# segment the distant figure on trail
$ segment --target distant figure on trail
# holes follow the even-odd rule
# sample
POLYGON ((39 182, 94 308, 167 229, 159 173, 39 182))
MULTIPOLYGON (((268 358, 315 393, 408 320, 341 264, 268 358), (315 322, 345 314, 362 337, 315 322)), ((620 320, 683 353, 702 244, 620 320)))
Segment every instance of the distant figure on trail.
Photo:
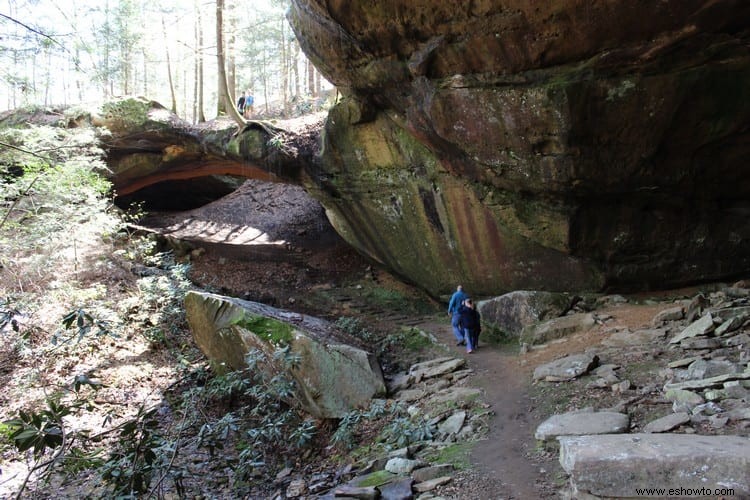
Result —
POLYGON ((246 103, 246 99, 245 94, 244 94, 239 97, 237 104, 237 108, 240 114, 244 116, 245 109, 246 103))
POLYGON ((456 292, 453 293, 449 302, 448 309, 448 314, 451 319, 451 323, 454 335, 457 341, 457 345, 465 345, 465 340, 463 332, 459 326, 459 309, 468 296, 463 290, 462 285, 458 285, 456 292))
POLYGON ((467 353, 472 353, 478 346, 478 338, 481 331, 481 320, 479 312, 477 311, 471 298, 467 298, 462 306, 459 307, 458 315, 459 317, 459 325, 466 340, 467 353))
POLYGON ((245 93, 244 108, 244 112, 243 116, 246 118, 251 118, 254 113, 254 97, 251 90, 247 90, 245 93))

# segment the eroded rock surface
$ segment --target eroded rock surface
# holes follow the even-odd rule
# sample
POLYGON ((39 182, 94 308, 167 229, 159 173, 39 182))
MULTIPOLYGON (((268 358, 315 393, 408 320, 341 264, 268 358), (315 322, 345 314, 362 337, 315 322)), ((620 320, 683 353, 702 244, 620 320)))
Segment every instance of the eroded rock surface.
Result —
POLYGON ((304 51, 345 97, 329 114, 319 172, 310 187, 323 202, 336 229, 358 249, 435 294, 448 293, 459 279, 472 293, 490 295, 516 289, 573 290, 619 287, 660 287, 730 276, 750 269, 750 240, 741 236, 750 229, 747 217, 750 173, 747 162, 750 113, 749 4, 733 0, 707 1, 670 0, 642 6, 626 0, 607 2, 530 2, 518 0, 458 2, 388 0, 376 3, 335 0, 293 0, 290 18, 304 51))

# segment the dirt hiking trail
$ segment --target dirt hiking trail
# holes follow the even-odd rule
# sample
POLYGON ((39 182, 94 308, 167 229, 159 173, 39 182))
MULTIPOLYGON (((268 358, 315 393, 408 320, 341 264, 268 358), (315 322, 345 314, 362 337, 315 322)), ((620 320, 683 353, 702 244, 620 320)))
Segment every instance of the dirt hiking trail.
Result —
POLYGON ((468 485, 462 485, 461 494, 476 498, 498 498, 499 494, 510 499, 552 498, 556 495, 550 484, 549 475, 557 465, 554 457, 530 457, 536 445, 533 435, 538 422, 529 410, 534 404, 528 396, 532 370, 523 365, 524 360, 506 346, 497 347, 480 342, 480 347, 468 355, 463 346, 457 346, 448 319, 444 323, 428 322, 417 327, 433 332, 440 342, 446 345, 451 355, 465 358, 474 374, 468 384, 483 391, 482 399, 493 413, 489 423, 489 434, 474 445, 470 458, 475 472, 484 486, 476 485, 468 488, 480 490, 469 494, 464 488, 468 485), (498 492, 490 483, 502 483, 502 489, 498 492))

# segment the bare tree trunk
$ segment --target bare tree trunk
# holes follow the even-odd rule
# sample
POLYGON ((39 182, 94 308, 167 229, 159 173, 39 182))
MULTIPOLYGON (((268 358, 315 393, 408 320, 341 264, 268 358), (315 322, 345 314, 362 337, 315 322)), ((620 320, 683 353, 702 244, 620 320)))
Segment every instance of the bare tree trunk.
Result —
MULTIPOLYGON (((27 88, 24 96, 21 96, 25 99, 23 100, 26 101, 27 95, 32 92, 35 93, 37 86, 36 78, 37 68, 37 55, 33 53, 32 58, 32 71, 31 88, 29 89, 27 88)), ((27 104, 26 102, 23 104, 27 104)))
POLYGON ((148 96, 148 74, 147 53, 145 47, 142 48, 143 66, 143 96, 148 96))
MULTIPOLYGON (((226 69, 224 57, 223 28, 223 20, 224 0, 216 0, 216 33, 217 67, 217 112, 217 117, 228 112, 226 103, 228 96, 226 74, 226 69)), ((231 106, 234 107, 234 102, 231 106)))
POLYGON ((315 97, 315 68, 311 61, 308 59, 306 63, 307 65, 307 92, 311 97, 315 97))
POLYGON ((194 24, 194 36, 193 59, 193 89, 192 112, 192 122, 197 124, 198 106, 198 66, 199 68, 198 59, 199 50, 198 27, 197 15, 194 24))
POLYGON ((171 111, 176 114, 177 112, 177 104, 176 97, 172 75, 172 70, 171 66, 170 53, 168 45, 168 41, 164 16, 162 14, 162 25, 165 47, 167 67, 168 79, 170 91, 171 98, 172 102, 171 111))
POLYGON ((267 52, 264 46, 262 50, 261 67, 261 78, 263 83, 263 87, 265 104, 265 112, 267 116, 270 110, 269 109, 268 79, 267 72, 267 52))
POLYGON ((53 104, 51 98, 49 94, 50 88, 51 73, 52 59, 52 52, 48 47, 46 50, 47 59, 45 71, 44 76, 45 76, 45 80, 44 101, 45 105, 49 105, 53 104))
POLYGON ((299 44, 296 39, 291 42, 293 49, 292 66, 292 70, 294 81, 294 91, 293 96, 296 100, 300 98, 300 94, 301 86, 300 81, 299 66, 300 48, 299 44))
POLYGON ((229 113, 233 120, 240 126, 244 126, 245 122, 244 118, 240 115, 229 95, 225 63, 223 37, 223 16, 224 0, 216 0, 216 27, 217 49, 217 60, 219 83, 219 112, 222 108, 221 104, 223 100, 224 111, 229 113))
POLYGON ((198 46, 198 122, 202 123, 206 121, 204 110, 204 76, 203 53, 203 42, 202 19, 200 5, 197 0, 196 0, 197 18, 198 46))
POLYGON ((227 52, 228 88, 231 103, 237 103, 237 87, 236 64, 236 43, 237 21, 237 16, 232 13, 229 18, 230 24, 230 31, 227 46, 227 52))
POLYGON ((282 71, 281 88, 282 92, 283 114, 287 118, 290 113, 289 105, 288 88, 289 73, 288 62, 288 52, 289 52, 286 41, 285 30, 286 21, 282 17, 280 30, 281 36, 281 66, 280 70, 282 71))

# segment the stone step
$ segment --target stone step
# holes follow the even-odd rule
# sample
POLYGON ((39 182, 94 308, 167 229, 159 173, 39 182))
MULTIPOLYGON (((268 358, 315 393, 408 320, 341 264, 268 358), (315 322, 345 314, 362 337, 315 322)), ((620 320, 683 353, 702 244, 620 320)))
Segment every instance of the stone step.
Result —
POLYGON ((722 435, 714 436, 678 434, 643 434, 613 434, 560 437, 560 463, 569 475, 573 495, 577 498, 588 494, 604 497, 626 498, 647 496, 668 497, 714 497, 721 496, 744 498, 750 494, 750 437, 722 435), (661 494, 654 489, 662 489, 661 494))

